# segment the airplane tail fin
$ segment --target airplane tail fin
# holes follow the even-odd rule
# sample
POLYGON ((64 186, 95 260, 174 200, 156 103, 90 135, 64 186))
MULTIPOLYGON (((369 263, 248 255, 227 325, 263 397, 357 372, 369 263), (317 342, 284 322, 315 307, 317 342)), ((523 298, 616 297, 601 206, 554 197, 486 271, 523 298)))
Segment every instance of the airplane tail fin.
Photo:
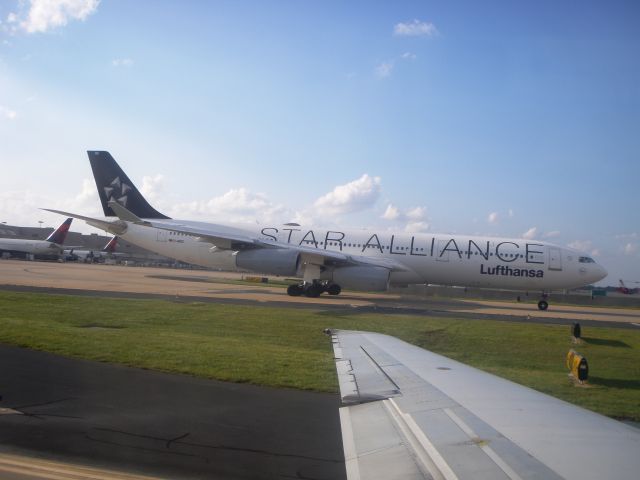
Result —
POLYGON ((114 159, 108 151, 87 151, 105 216, 110 217, 117 216, 109 205, 109 201, 117 202, 140 218, 157 219, 168 219, 168 217, 155 210, 145 199, 114 159))
POLYGON ((109 241, 102 250, 103 252, 110 253, 114 253, 117 246, 118 237, 114 235, 109 241))
POLYGON ((72 222, 73 218, 67 218, 59 227, 46 238, 47 241, 55 243, 61 245, 64 243, 66 236, 72 222))

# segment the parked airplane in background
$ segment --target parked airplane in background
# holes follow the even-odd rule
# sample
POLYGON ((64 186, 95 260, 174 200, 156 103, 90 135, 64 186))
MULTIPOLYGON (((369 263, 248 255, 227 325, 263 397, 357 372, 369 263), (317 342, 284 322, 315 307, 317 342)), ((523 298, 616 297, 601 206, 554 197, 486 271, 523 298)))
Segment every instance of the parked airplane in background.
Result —
POLYGON ((90 263, 98 261, 102 261, 106 257, 115 255, 115 250, 117 243, 117 236, 113 236, 105 246, 100 251, 94 250, 79 249, 73 248, 64 250, 65 261, 81 261, 86 263, 90 263))
POLYGON ((70 226, 73 218, 67 218, 61 225, 44 240, 19 239, 9 238, 0 238, 0 254, 8 253, 9 255, 20 256, 24 257, 28 255, 41 256, 58 256, 62 254, 63 250, 63 244, 70 226))
POLYGON ((637 289, 639 288, 628 288, 624 283, 622 279, 619 280, 620 286, 618 289, 619 292, 625 294, 637 294, 639 290, 637 289))
MULTIPOLYGON (((53 210, 49 211, 84 220, 90 225, 119 236, 132 243, 154 252, 189 263, 207 267, 243 269, 268 274, 302 278, 301 282, 289 286, 288 294, 315 297, 324 292, 337 296, 343 288, 370 291, 385 291, 389 285, 433 284, 545 291, 574 288, 595 282, 605 277, 607 272, 588 255, 575 250, 540 241, 455 235, 390 233, 386 231, 305 228, 295 223, 257 227, 253 225, 240 227, 184 220, 171 219, 152 208, 107 151, 89 151, 88 153, 106 220, 53 210)), ((548 304, 544 296, 537 305, 546 310, 548 304)))

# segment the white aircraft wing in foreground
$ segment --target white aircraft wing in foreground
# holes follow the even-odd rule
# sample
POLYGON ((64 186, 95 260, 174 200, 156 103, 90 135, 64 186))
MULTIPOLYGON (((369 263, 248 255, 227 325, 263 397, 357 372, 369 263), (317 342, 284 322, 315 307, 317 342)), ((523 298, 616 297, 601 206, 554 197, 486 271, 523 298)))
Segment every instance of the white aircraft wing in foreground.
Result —
POLYGON ((477 480, 518 479, 640 479, 640 430, 622 423, 425 350, 386 335, 352 331, 331 331, 343 406, 340 415, 348 479, 473 479, 477 480))

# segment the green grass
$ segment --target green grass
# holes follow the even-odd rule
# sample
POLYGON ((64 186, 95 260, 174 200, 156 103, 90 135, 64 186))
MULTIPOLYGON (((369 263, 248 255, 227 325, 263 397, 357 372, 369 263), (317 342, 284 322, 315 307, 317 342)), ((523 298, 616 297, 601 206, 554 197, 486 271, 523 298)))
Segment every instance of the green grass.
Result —
POLYGON ((350 311, 323 312, 304 309, 239 306, 147 300, 139 300, 0 292, 0 342, 76 357, 231 381, 321 391, 337 391, 337 385, 330 341, 321 331, 326 327, 374 331, 385 333, 610 416, 640 421, 640 331, 605 328, 584 328, 585 343, 575 346, 571 345, 569 327, 546 325, 399 315, 355 314, 350 311), (570 347, 587 356, 590 367, 590 388, 576 388, 568 380, 563 360, 570 347))

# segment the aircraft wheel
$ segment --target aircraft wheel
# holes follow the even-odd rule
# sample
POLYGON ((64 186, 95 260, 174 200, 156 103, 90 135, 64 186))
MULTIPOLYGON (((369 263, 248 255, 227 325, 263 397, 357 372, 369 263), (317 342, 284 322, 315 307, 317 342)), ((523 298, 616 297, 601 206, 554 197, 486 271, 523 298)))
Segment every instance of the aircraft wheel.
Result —
POLYGON ((544 300, 540 300, 538 303, 538 308, 543 311, 547 310, 548 306, 548 302, 544 300))
POLYGON ((328 286, 326 290, 329 295, 339 295, 341 292, 341 287, 337 284, 332 284, 328 286))
POLYGON ((315 298, 320 296, 323 290, 322 286, 318 285, 314 283, 315 284, 313 284, 306 288, 305 293, 306 296, 311 298, 315 298))
POLYGON ((303 292, 303 290, 300 285, 299 285, 293 284, 295 285, 290 285, 287 289, 287 294, 291 296, 300 296, 303 292))

